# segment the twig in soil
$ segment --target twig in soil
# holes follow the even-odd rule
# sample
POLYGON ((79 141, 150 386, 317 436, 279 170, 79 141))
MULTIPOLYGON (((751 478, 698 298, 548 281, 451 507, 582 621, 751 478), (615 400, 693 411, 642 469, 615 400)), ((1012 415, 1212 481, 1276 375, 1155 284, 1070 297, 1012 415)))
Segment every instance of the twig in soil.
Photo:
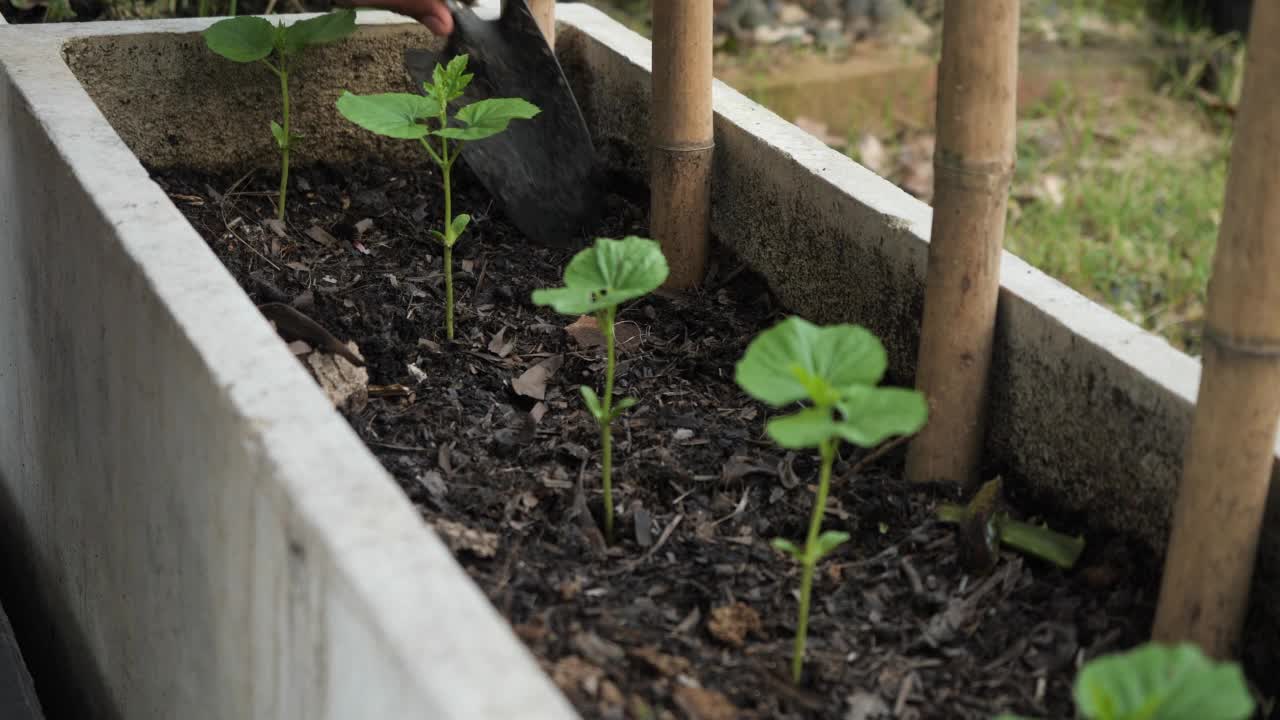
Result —
POLYGON ((432 451, 427 448, 389 443, 366 439, 366 444, 382 449, 403 452, 412 452, 429 453, 432 451))
POLYGON ((896 448, 910 441, 915 435, 900 436, 882 444, 862 458, 847 472, 834 482, 834 487, 841 487, 871 465, 896 448))

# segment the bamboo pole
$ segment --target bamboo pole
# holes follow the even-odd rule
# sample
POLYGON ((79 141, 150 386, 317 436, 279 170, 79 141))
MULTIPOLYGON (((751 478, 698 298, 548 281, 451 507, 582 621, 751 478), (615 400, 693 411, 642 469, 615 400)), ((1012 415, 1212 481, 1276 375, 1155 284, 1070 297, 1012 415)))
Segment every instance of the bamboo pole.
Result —
POLYGON ((713 0, 653 0, 652 78, 651 235, 660 243, 671 268, 666 287, 682 289, 698 286, 703 278, 708 254, 710 211, 710 182, 713 150, 712 59, 713 0))
POLYGON ((1019 0, 949 0, 944 5, 942 53, 939 65, 934 207, 916 385, 930 401, 930 421, 909 446, 906 476, 916 482, 951 481, 971 486, 975 481, 985 433, 987 386, 999 285, 999 274, 1008 191, 1014 167, 1019 0))
POLYGON ((1280 105, 1273 92, 1280 83, 1280 46, 1271 41, 1280 30, 1280 2, 1255 3, 1247 52, 1243 94, 1237 119, 1222 220, 1207 299, 1202 376, 1179 488, 1152 638, 1162 642, 1194 641, 1209 656, 1224 660, 1236 656, 1248 601, 1257 545, 1273 464, 1280 405, 1280 247, 1280 105))
POLYGON ((555 46, 555 0, 528 0, 528 6, 539 28, 554 52, 555 46))

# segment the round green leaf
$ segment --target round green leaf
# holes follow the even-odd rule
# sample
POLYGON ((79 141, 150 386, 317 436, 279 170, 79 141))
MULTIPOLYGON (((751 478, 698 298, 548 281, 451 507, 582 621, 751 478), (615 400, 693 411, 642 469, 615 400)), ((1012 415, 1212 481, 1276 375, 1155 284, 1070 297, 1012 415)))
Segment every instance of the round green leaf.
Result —
POLYGON ((1158 718, 1162 720, 1244 720, 1253 714, 1254 704, 1238 665, 1213 663, 1193 645, 1166 646, 1150 643, 1133 651, 1105 656, 1088 663, 1079 674, 1075 687, 1076 708, 1087 717, 1099 719, 1158 718))
POLYGON ((348 8, 334 11, 317 17, 299 21, 291 24, 284 31, 282 43, 284 51, 288 54, 294 54, 307 47, 331 43, 343 39, 355 31, 356 12, 352 9, 348 8))
POLYGON ((257 17, 242 16, 222 20, 210 26, 202 34, 209 48, 214 52, 235 62, 253 62, 267 57, 274 49, 274 28, 267 20, 257 17))
POLYGON ((860 326, 845 324, 821 327, 799 317, 789 317, 755 337, 736 367, 735 378, 740 387, 751 396, 775 407, 805 399, 822 402, 826 399, 815 395, 842 395, 851 387, 873 385, 879 382, 887 366, 887 354, 879 341, 871 332, 860 326))
POLYGON ((659 287, 667 279, 669 267, 658 243, 644 238, 629 236, 621 240, 599 238, 593 247, 582 250, 569 263, 564 274, 565 288, 536 290, 531 298, 536 305, 554 307, 559 313, 575 315, 595 312, 646 295, 659 287))
POLYGON ((770 419, 766 425, 766 433, 780 446, 790 449, 816 448, 823 442, 840 434, 840 426, 829 409, 810 407, 791 415, 770 419))
POLYGON ((389 93, 370 95, 355 95, 345 90, 337 102, 337 109, 346 119, 367 130, 383 136, 404 139, 417 139, 427 136, 429 129, 422 121, 440 115, 440 105, 431 98, 411 93, 389 93))
POLYGON ((468 141, 479 140, 501 133, 507 128, 511 120, 533 118, 541 111, 538 107, 522 99, 516 98, 493 98, 479 101, 466 106, 459 110, 454 117, 466 127, 449 127, 438 130, 432 133, 447 138, 468 141))
POLYGON ((923 394, 915 390, 887 387, 855 386, 847 389, 837 406, 843 418, 838 424, 838 434, 848 442, 864 447, 871 447, 894 435, 908 435, 917 432, 927 420, 928 406, 923 394))

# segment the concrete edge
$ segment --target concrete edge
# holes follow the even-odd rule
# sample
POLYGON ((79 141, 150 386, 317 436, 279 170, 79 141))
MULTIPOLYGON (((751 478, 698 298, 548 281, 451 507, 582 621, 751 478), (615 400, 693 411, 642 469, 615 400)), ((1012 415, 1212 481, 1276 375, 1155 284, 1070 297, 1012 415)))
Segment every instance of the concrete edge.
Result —
MULTIPOLYGON (((217 19, 204 19, 63 24, 25 28, 18 42, 0 42, 0 60, 21 99, 45 129, 61 159, 86 190, 157 298, 163 303, 252 431, 259 456, 278 486, 264 489, 316 562, 329 564, 360 605, 371 633, 396 655, 414 692, 445 718, 571 718, 576 714, 502 618, 352 430, 338 414, 229 274, 116 134, 61 59, 60 47, 68 39, 105 35, 199 32, 217 19), (494 692, 493 679, 502 676, 502 692, 494 692)), ((388 12, 360 13, 362 26, 406 22, 388 12)))
POLYGON ((44 716, 32 680, 8 617, 3 607, 0 605, 0 716, 10 720, 43 720, 44 716))

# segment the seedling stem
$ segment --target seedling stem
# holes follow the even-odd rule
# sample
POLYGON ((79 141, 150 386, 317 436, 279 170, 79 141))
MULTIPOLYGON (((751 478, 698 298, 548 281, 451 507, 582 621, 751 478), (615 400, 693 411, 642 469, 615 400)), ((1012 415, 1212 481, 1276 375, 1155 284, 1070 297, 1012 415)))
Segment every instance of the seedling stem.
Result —
POLYGON ((606 353, 607 357, 604 395, 602 399, 603 414, 598 420, 600 426, 602 449, 602 479, 606 538, 611 542, 613 538, 614 510, 611 479, 612 463, 612 421, 613 391, 616 356, 614 324, 616 316, 616 306, 611 305, 598 313, 599 324, 606 343, 606 353))

